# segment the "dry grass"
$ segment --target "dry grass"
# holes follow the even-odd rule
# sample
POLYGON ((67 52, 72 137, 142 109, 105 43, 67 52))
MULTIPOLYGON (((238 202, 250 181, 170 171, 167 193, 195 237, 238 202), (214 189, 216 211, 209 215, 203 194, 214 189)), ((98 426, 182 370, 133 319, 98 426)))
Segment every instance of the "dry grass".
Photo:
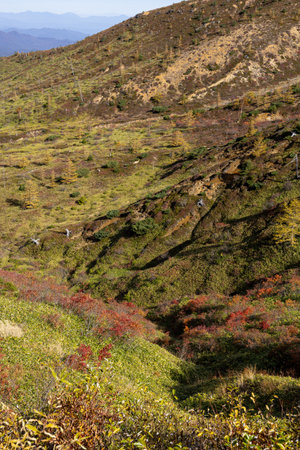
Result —
POLYGON ((11 322, 8 320, 2 320, 4 321, 0 321, 0 335, 2 338, 6 338, 11 337, 20 338, 23 336, 24 332, 20 325, 15 324, 11 322))

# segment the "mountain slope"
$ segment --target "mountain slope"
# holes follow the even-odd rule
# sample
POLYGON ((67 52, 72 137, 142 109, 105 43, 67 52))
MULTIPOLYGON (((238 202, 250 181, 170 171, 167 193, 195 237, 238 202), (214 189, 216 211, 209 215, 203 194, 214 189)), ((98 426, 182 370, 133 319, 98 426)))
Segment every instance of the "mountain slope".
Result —
POLYGON ((221 0, 212 3, 206 2, 182 2, 169 7, 141 14, 71 47, 57 52, 11 58, 1 68, 1 81, 5 90, 4 99, 8 102, 14 89, 33 98, 38 79, 46 95, 57 98, 57 108, 62 113, 71 109, 77 111, 93 111, 98 114, 112 115, 116 108, 131 112, 148 111, 153 102, 163 107, 170 107, 173 111, 182 110, 185 105, 204 107, 213 104, 222 104, 242 95, 246 91, 266 91, 281 84, 295 84, 299 76, 299 12, 296 3, 289 0, 273 1, 244 1, 235 5, 223 4, 221 0), (70 69, 65 63, 66 59, 72 62, 78 83, 74 94, 74 78, 70 69), (8 86, 8 74, 11 70, 16 74, 13 82, 8 86), (28 81, 22 82, 25 73, 28 81))
POLYGON ((133 300, 142 306, 151 307, 173 298, 192 297, 202 292, 229 293, 239 292, 256 280, 299 265, 299 254, 297 248, 276 245, 273 238, 273 229, 284 203, 299 197, 299 181, 296 176, 294 159, 299 143, 299 122, 291 121, 284 125, 267 127, 260 135, 267 146, 261 155, 255 156, 258 134, 251 137, 240 138, 224 146, 206 147, 182 152, 178 160, 161 168, 156 177, 161 179, 166 187, 160 192, 149 192, 147 197, 123 209, 112 212, 89 223, 73 225, 73 238, 69 242, 55 231, 42 234, 42 247, 36 250, 33 244, 26 246, 24 252, 35 256, 45 266, 61 261, 64 268, 69 270, 69 280, 76 285, 80 284, 105 297, 116 296, 121 300, 133 300), (184 178, 180 183, 170 186, 176 175, 184 178))

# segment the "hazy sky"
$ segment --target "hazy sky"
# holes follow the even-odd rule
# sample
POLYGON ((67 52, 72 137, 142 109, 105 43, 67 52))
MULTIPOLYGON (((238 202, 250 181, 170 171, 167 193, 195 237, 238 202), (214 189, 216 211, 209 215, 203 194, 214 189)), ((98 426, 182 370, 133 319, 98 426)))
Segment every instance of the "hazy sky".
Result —
POLYGON ((170 5, 175 2, 172 0, 90 0, 8 0, 10 1, 0 0, 0 12, 20 12, 29 10, 41 12, 42 11, 47 11, 57 13, 71 12, 82 15, 118 15, 120 14, 133 15, 139 12, 170 5))

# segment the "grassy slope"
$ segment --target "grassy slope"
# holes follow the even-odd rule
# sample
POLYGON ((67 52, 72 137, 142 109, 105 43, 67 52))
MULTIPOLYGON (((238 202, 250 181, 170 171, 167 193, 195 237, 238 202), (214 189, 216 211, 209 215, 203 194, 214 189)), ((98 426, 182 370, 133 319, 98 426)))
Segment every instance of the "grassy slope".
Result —
MULTIPOLYGON (((65 430, 59 439, 69 439, 65 433, 74 433, 74 448, 81 448, 77 442, 81 432, 86 448, 95 444, 96 438, 86 431, 91 422, 95 425, 105 412, 105 433, 102 420, 98 428, 92 427, 101 440, 101 432, 108 438, 106 448, 135 448, 142 445, 146 448, 169 449, 171 445, 182 442, 192 449, 202 445, 218 449, 223 447, 228 431, 234 429, 231 440, 236 436, 244 443, 244 426, 247 433, 247 439, 266 439, 266 433, 272 432, 269 444, 274 450, 280 442, 289 443, 289 449, 294 449, 296 422, 283 416, 295 406, 300 387, 299 381, 290 377, 274 376, 258 372, 252 367, 240 372, 230 372, 224 377, 217 376, 214 367, 197 366, 185 362, 158 346, 142 339, 114 340, 111 358, 101 363, 101 371, 89 369, 86 374, 66 367, 66 357, 74 353, 79 344, 89 345, 95 354, 109 341, 94 337, 88 330, 88 324, 76 315, 54 305, 25 301, 9 292, 0 297, 1 362, 2 400, 19 414, 23 414, 24 426, 19 429, 12 409, 7 416, 5 407, 1 406, 1 423, 0 442, 7 448, 13 448, 12 436, 20 440, 19 445, 26 447, 29 429, 32 446, 39 440, 43 420, 48 421, 46 431, 52 430, 52 434, 46 434, 47 439, 60 435, 59 429, 65 430), (86 392, 95 393, 95 382, 101 399, 98 409, 93 410, 93 395, 90 403, 84 402, 86 392), (58 384, 49 369, 54 369, 62 381, 58 384), (31 411, 34 408, 44 412, 44 416, 31 411), (114 420, 109 419, 109 411, 114 411, 114 420), (71 403, 64 403, 64 398, 71 399, 71 403), (72 410, 72 403, 81 407, 72 410), (84 403, 78 404, 80 397, 84 403)), ((93 366, 95 362, 90 360, 89 365, 93 366)))
MULTIPOLYGON (((80 344, 90 345, 95 355, 111 340, 107 338, 99 339, 89 332, 87 323, 76 315, 65 311, 61 308, 50 304, 32 303, 15 297, 1 296, 0 301, 1 327, 1 352, 4 356, 1 361, 1 365, 9 368, 9 375, 12 392, 5 400, 14 406, 18 405, 22 410, 43 409, 46 404, 47 397, 55 385, 50 369, 52 368, 59 373, 66 368, 65 362, 67 357, 75 353, 80 344)), ((112 351, 112 357, 103 367, 104 372, 113 382, 117 388, 131 395, 141 388, 146 389, 158 396, 170 399, 172 390, 176 385, 178 379, 182 374, 181 362, 177 358, 158 346, 139 338, 115 342, 112 351)))
POLYGON ((266 128, 263 135, 268 150, 258 158, 253 155, 256 136, 239 139, 222 147, 204 148, 197 152, 181 150, 181 158, 168 168, 160 171, 153 185, 163 187, 177 178, 185 178, 182 182, 157 194, 148 194, 147 198, 119 211, 118 216, 112 219, 102 216, 98 219, 75 227, 74 238, 68 241, 63 234, 51 231, 41 234, 42 245, 39 249, 29 242, 20 252, 25 260, 33 256, 42 270, 58 267, 68 271, 70 281, 76 286, 81 285, 89 288, 102 297, 116 296, 120 299, 132 300, 145 307, 154 306, 166 300, 193 296, 203 292, 230 293, 245 289, 256 280, 297 266, 299 259, 298 249, 274 245, 272 237, 274 223, 284 202, 298 197, 300 183, 295 177, 295 168, 290 162, 297 151, 299 138, 290 136, 300 127, 294 120, 283 125, 266 128), (143 236, 137 236, 131 231, 132 224, 148 217, 153 218, 157 228, 143 236), (97 243, 92 239, 93 233, 104 229, 103 237, 97 243), (233 175, 227 173, 233 158, 236 164, 233 175), (201 197, 206 205, 198 209, 197 202, 201 197), (171 174, 165 178, 166 171, 171 174))

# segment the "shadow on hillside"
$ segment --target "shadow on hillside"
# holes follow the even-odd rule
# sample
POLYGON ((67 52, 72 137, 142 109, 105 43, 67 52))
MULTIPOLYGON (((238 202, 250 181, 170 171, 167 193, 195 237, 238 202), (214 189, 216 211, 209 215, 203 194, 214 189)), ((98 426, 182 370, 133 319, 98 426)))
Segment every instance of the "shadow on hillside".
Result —
POLYGON ((203 353, 197 360, 195 364, 182 361, 180 372, 174 371, 172 375, 175 385, 175 390, 178 401, 183 407, 201 409, 205 411, 217 412, 223 410, 231 393, 235 396, 240 394, 244 395, 246 406, 253 407, 250 400, 253 391, 257 397, 257 408, 264 409, 267 404, 274 402, 273 414, 280 416, 285 412, 290 411, 297 406, 300 396, 300 386, 290 378, 283 377, 298 377, 300 373, 300 360, 297 365, 292 358, 288 347, 274 347, 270 349, 264 345, 254 349, 243 348, 221 352, 203 353), (250 375, 247 379, 247 370, 250 375))
POLYGON ((9 206, 24 207, 23 202, 18 199, 12 198, 7 198, 6 201, 6 202, 9 206))
POLYGON ((110 242, 106 245, 103 248, 99 253, 95 259, 90 262, 87 266, 87 270, 88 272, 93 269, 93 268, 99 264, 99 260, 104 257, 113 246, 115 246, 122 237, 129 237, 129 230, 124 228, 110 238, 110 242))
MULTIPOLYGON (((196 248, 194 247, 189 250, 185 250, 190 246, 194 245, 198 239, 191 239, 187 240, 173 248, 158 256, 153 259, 137 270, 144 270, 148 269, 153 268, 173 257, 177 256, 181 258, 198 255, 200 254, 204 254, 212 250, 218 250, 224 253, 231 253, 235 250, 240 250, 247 247, 251 243, 252 248, 265 246, 269 247, 270 245, 267 240, 262 238, 260 233, 256 233, 238 242, 233 243, 227 242, 229 243, 210 244, 212 243, 203 244, 196 248)), ((267 227, 262 231, 260 232, 264 231, 267 227)))

